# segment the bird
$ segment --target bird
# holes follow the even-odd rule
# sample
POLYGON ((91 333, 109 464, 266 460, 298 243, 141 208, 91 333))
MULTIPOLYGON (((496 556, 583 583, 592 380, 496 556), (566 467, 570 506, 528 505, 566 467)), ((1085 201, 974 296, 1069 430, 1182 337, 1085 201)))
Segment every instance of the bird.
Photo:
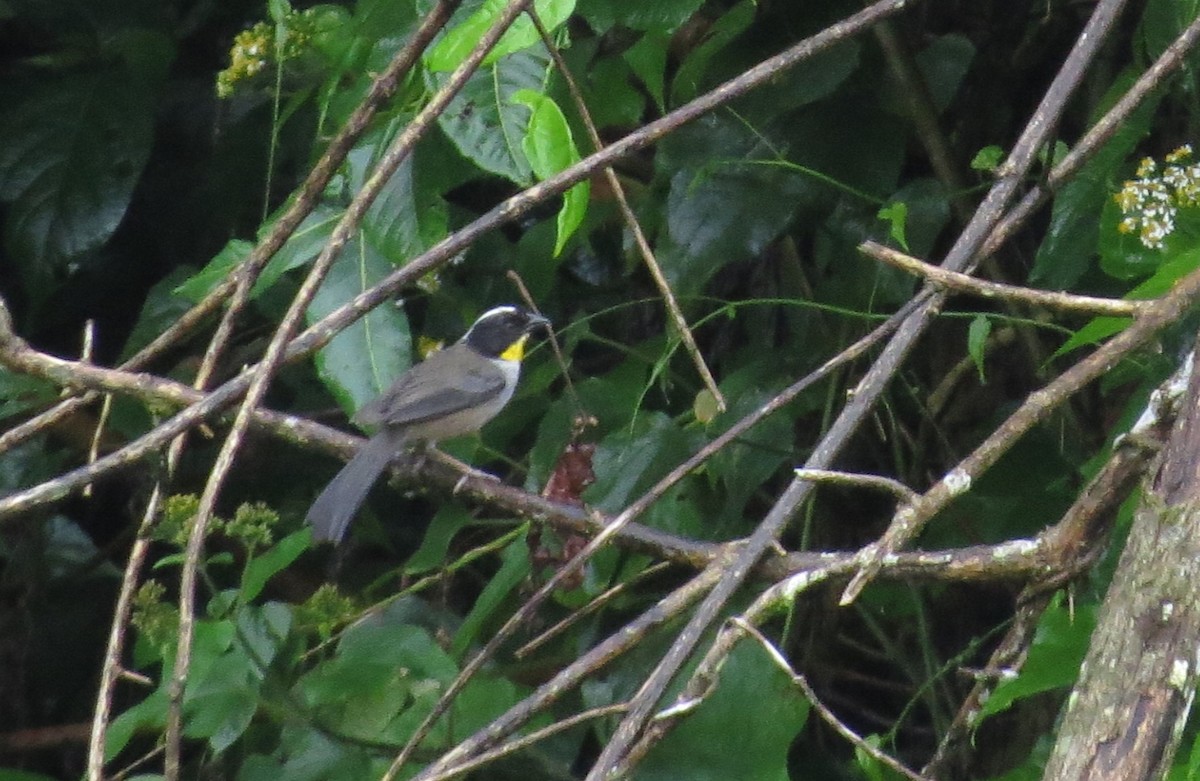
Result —
POLYGON ((478 431, 510 401, 517 385, 527 342, 534 330, 551 327, 548 318, 513 305, 502 305, 484 312, 457 343, 435 352, 403 373, 384 393, 364 406, 353 418, 354 423, 376 431, 314 500, 304 520, 312 527, 314 541, 339 543, 375 481, 395 456, 410 443, 421 441, 430 444, 478 431))

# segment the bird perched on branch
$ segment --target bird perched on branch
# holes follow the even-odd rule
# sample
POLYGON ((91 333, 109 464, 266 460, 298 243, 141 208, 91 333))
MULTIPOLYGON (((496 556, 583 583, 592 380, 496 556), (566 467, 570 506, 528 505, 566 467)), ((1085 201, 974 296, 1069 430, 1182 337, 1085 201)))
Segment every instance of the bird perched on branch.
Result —
POLYGON ((550 327, 547 318, 507 304, 484 312, 456 344, 433 353, 399 377, 387 391, 358 411, 353 422, 377 430, 318 496, 306 514, 315 540, 339 542, 377 478, 392 460, 409 442, 422 441, 430 443, 476 432, 508 403, 516 387, 526 344, 534 329, 550 327))

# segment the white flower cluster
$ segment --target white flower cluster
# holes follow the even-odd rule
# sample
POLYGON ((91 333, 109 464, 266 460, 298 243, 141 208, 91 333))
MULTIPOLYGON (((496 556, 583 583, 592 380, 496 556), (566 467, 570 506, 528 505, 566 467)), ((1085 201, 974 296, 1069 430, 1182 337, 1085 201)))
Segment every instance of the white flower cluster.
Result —
POLYGON ((1164 157, 1165 166, 1160 173, 1154 159, 1147 157, 1142 160, 1136 172, 1137 178, 1125 182, 1114 198, 1124 216, 1117 228, 1123 233, 1136 234, 1144 246, 1153 249, 1162 249, 1164 239, 1174 231, 1178 209, 1200 205, 1200 164, 1192 161, 1193 151, 1191 145, 1184 145, 1164 157))

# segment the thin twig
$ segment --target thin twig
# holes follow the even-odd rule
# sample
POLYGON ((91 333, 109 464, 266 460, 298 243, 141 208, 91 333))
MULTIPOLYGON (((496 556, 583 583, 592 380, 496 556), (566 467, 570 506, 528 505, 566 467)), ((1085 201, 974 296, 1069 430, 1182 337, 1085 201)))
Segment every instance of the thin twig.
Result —
POLYGON ((430 777, 427 781, 448 781, 503 757, 517 752, 555 735, 592 720, 622 713, 626 707, 623 702, 609 705, 587 709, 490 750, 479 754, 472 759, 446 769, 437 775, 430 777))
MULTIPOLYGON (((552 328, 548 332, 548 339, 560 369, 560 375, 564 378, 567 391, 572 400, 577 416, 585 415, 585 409, 572 380, 564 354, 552 328)), ((521 276, 514 269, 509 269, 505 274, 518 290, 520 296, 529 309, 537 314, 541 314, 521 276)))
MULTIPOLYGON (((239 411, 217 457, 200 499, 185 551, 180 584, 180 620, 174 669, 168 687, 165 776, 170 781, 180 778, 183 728, 182 701, 189 670, 194 626, 196 584, 207 528, 222 488, 254 413, 283 359, 292 336, 335 259, 384 185, 454 96, 458 93, 487 53, 520 12, 524 0, 517 0, 501 15, 477 45, 405 129, 396 138, 345 211, 286 311, 253 375, 239 411)), ((221 323, 206 356, 206 366, 222 348, 225 337, 231 334, 236 311, 247 302, 254 277, 277 248, 264 241, 255 250, 239 275, 229 315, 221 323)), ((403 61, 408 69, 446 18, 452 6, 443 3, 424 26, 429 35, 421 40, 410 40, 403 50, 403 61)), ((362 103, 352 119, 363 113, 368 118, 374 113, 376 104, 362 103)), ((308 179, 326 174, 314 169, 308 179)))
POLYGON ((777 647, 766 638, 758 628, 740 618, 735 618, 731 621, 739 626, 741 630, 756 640, 776 665, 789 676, 821 718, 839 734, 858 749, 895 771, 914 781, 930 781, 930 778, 913 771, 901 762, 867 741, 837 717, 822 701, 808 682, 805 676, 794 671, 777 647))
MULTIPOLYGON (((726 401, 701 353, 679 304, 629 203, 622 184, 611 166, 604 166, 602 173, 618 205, 618 209, 659 292, 672 322, 703 383, 715 400, 718 410, 723 413, 727 408, 726 401)), ((581 91, 535 9, 531 7, 528 12, 565 83, 594 150, 602 150, 604 146, 581 91)))
POLYGON ((869 240, 859 245, 859 251, 872 258, 925 279, 930 283, 989 299, 1000 299, 1065 311, 1104 316, 1135 316, 1146 310, 1149 302, 1142 300, 1121 300, 1042 290, 993 282, 945 269, 925 262, 897 250, 869 240))
MULTIPOLYGON (((778 536, 810 492, 812 483, 796 479, 786 488, 693 616, 630 703, 630 709, 601 753, 587 777, 587 781, 600 781, 608 776, 640 734, 667 686, 760 558, 777 543, 778 536)), ((1014 147, 1008 161, 1001 168, 1001 176, 949 252, 943 265, 955 271, 971 267, 981 246, 1015 194, 1040 149, 1055 126, 1068 101, 1113 24, 1124 0, 1100 0, 1080 37, 1014 147)), ((910 316, 882 352, 804 466, 811 468, 826 468, 864 422, 886 386, 934 316, 944 296, 934 293, 910 316)))
POLYGON ((642 581, 659 574, 671 566, 671 562, 661 562, 646 568, 630 579, 621 581, 588 601, 582 608, 575 610, 531 640, 521 646, 513 652, 513 658, 520 660, 532 653, 554 638, 559 636, 587 616, 595 613, 636 586, 642 581))
POLYGON ((1041 389, 1034 392, 970 454, 960 462, 919 498, 898 508, 884 534, 861 551, 863 567, 847 587, 842 598, 842 605, 851 602, 875 573, 881 560, 909 542, 922 530, 927 522, 957 497, 969 490, 973 482, 1031 428, 1046 418, 1053 409, 1089 383, 1110 371, 1120 360, 1152 339, 1164 328, 1178 320, 1200 300, 1200 272, 1194 272, 1178 282, 1164 297, 1152 302, 1142 315, 1123 331, 1067 370, 1041 389))
POLYGON ((797 478, 819 482, 856 487, 862 487, 887 493, 904 502, 911 502, 918 494, 898 480, 884 476, 844 472, 832 470, 801 468, 797 468, 793 471, 797 478))

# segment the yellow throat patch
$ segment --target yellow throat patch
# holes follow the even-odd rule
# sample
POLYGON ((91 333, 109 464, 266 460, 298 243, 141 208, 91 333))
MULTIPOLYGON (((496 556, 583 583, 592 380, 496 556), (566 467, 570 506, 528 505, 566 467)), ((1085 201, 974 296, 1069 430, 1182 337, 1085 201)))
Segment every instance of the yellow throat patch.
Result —
POLYGON ((521 361, 523 358, 525 345, 529 337, 528 333, 520 337, 501 353, 499 357, 504 360, 515 361, 521 361))

